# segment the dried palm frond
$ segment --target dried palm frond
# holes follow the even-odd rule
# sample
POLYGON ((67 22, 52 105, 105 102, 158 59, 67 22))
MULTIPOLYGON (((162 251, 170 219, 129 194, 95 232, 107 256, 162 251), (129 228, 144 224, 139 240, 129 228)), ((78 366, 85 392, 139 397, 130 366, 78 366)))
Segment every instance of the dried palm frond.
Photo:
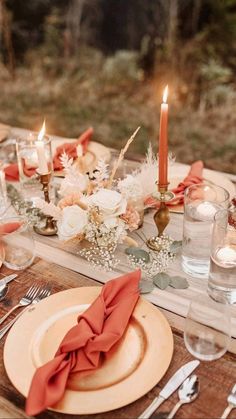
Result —
POLYGON ((107 188, 111 188, 116 172, 119 167, 121 163, 124 158, 125 154, 127 151, 130 145, 133 141, 140 128, 140 125, 131 136, 128 140, 124 148, 122 149, 121 150, 118 158, 114 165, 111 175, 107 184, 107 188))

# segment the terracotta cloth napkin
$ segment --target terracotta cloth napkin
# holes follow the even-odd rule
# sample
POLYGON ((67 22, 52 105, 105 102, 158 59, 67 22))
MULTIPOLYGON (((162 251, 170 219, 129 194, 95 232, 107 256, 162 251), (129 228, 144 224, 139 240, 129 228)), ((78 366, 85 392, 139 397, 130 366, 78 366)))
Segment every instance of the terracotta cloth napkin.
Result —
MULTIPOLYGON (((77 146, 81 143, 83 150, 84 155, 87 150, 88 145, 93 133, 93 128, 89 127, 84 133, 83 132, 77 140, 73 142, 65 143, 57 147, 55 155, 53 161, 54 170, 61 170, 63 169, 62 165, 60 161, 60 157, 65 150, 68 156, 74 159, 77 157, 77 146)), ((11 164, 4 169, 7 180, 12 181, 19 181, 19 175, 18 164, 11 164)), ((35 172, 35 168, 29 167, 25 164, 23 169, 26 176, 31 177, 35 172)))
POLYGON ((19 222, 10 222, 12 223, 0 224, 0 235, 8 234, 13 232, 17 230, 21 225, 21 223, 19 222))
MULTIPOLYGON (((202 172, 203 174, 203 162, 199 160, 200 161, 197 161, 192 164, 188 174, 183 181, 179 183, 179 185, 171 191, 175 194, 175 198, 169 202, 168 201, 168 205, 176 205, 183 204, 184 200, 184 195, 185 189, 189 186, 196 184, 202 183, 203 181, 202 172)), ((156 200, 152 197, 150 196, 145 199, 145 203, 146 207, 158 208, 160 205, 159 201, 156 200)))
POLYGON ((139 297, 139 291, 138 287, 141 275, 140 269, 133 272, 109 281, 104 285, 100 294, 87 310, 83 314, 78 317, 78 324, 71 328, 62 341, 55 355, 54 359, 37 369, 32 380, 26 404, 26 414, 33 416, 54 405, 63 397, 69 375, 74 374, 79 378, 81 372, 86 372, 95 370, 101 363, 101 358, 104 353, 108 356, 110 350, 120 339, 124 333, 139 297))

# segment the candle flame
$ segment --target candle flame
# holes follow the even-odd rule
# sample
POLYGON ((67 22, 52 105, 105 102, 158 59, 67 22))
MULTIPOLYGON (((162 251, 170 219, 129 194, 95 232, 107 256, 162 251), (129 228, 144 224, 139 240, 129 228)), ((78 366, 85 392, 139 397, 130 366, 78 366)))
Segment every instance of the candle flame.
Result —
POLYGON ((168 85, 166 85, 166 86, 163 93, 163 102, 166 103, 167 102, 168 94, 168 85))
POLYGON ((44 121, 42 127, 38 135, 38 140, 41 141, 43 140, 45 134, 46 128, 45 123, 45 119, 44 121))

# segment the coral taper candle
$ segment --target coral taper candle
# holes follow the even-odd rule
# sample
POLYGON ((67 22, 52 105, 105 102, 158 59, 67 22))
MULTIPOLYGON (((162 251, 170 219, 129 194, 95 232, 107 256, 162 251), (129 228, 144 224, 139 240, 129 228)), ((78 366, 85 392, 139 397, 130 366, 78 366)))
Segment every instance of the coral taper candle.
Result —
POLYGON ((159 139, 159 183, 158 181, 159 188, 168 184, 168 178, 167 180, 168 170, 168 106, 167 102, 168 92, 168 86, 166 86, 163 95, 163 102, 161 105, 160 126, 159 139))
POLYGON ((38 171, 41 175, 46 174, 47 174, 49 170, 48 167, 45 151, 43 137, 44 139, 45 129, 45 120, 42 127, 42 128, 38 135, 38 139, 35 143, 38 157, 38 171))

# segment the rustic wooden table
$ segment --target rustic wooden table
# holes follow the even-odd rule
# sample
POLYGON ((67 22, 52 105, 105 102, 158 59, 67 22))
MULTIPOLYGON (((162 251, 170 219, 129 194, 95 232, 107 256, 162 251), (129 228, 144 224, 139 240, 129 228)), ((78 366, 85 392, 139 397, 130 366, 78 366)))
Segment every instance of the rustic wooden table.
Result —
MULTIPOLYGON (((113 274, 101 273, 91 268, 87 262, 78 256, 78 250, 73 246, 60 244, 57 238, 46 238, 36 235, 36 252, 38 256, 32 266, 23 272, 19 273, 18 280, 10 284, 9 291, 5 300, 0 303, 0 316, 10 309, 20 298, 28 287, 34 283, 42 284, 48 282, 52 285, 52 292, 57 292, 70 288, 100 285, 110 278, 116 276, 131 269, 123 259, 118 270, 113 274)), ((192 358, 185 347, 182 333, 189 300, 197 293, 205 293, 205 285, 201 280, 189 277, 190 290, 178 290, 168 289, 164 291, 156 290, 146 297, 159 308, 167 318, 172 328, 174 339, 174 354, 169 368, 162 380, 147 394, 132 404, 111 412, 94 415, 73 416, 47 411, 37 417, 42 418, 53 418, 58 419, 78 417, 100 419, 127 419, 137 418, 158 394, 160 390, 177 369, 192 358)), ((176 415, 176 418, 190 419, 199 418, 204 419, 220 417, 227 404, 227 396, 236 381, 236 308, 235 306, 232 313, 234 322, 233 335, 231 342, 230 351, 219 360, 212 362, 201 363, 197 370, 200 380, 201 392, 195 403, 183 406, 176 415)), ((4 369, 3 358, 4 338, 0 342, 0 418, 25 418, 29 417, 24 413, 24 397, 20 395, 10 382, 4 369)), ((182 237, 181 214, 171 214, 170 231, 175 233, 174 238, 178 239, 182 237)), ((161 406, 160 411, 169 411, 177 401, 177 394, 176 392, 161 406)), ((145 218, 145 232, 149 236, 153 234, 153 227, 152 214, 145 218)), ((178 273, 181 267, 178 261, 169 272, 174 274, 178 273)), ((231 181, 236 182, 236 175, 226 175, 231 181)), ((11 272, 3 267, 0 273, 7 274, 11 272)), ((236 414, 233 410, 229 418, 236 418, 236 414)))
MULTIPOLYGON (((202 363, 198 368, 197 373, 200 379, 201 387, 200 395, 194 403, 183 406, 176 415, 176 418, 188 419, 201 418, 219 418, 225 407, 228 394, 236 380, 236 356, 228 353, 218 361, 202 363)), ((4 314, 9 308, 13 306, 28 287, 34 283, 38 283, 42 284, 48 282, 51 284, 53 293, 70 288, 88 286, 95 286, 99 284, 98 282, 71 270, 50 262, 37 258, 34 263, 30 268, 19 274, 17 281, 11 282, 6 299, 1 302, 0 307, 0 316, 4 314)), ((182 365, 191 359, 191 355, 187 351, 184 344, 182 332, 172 327, 174 338, 174 352, 170 367, 165 375, 158 385, 147 394, 132 404, 111 412, 93 415, 74 416, 61 414, 49 411, 46 411, 37 417, 45 419, 53 418, 58 419, 78 417, 100 419, 127 419, 137 418, 140 413, 146 408, 176 370, 182 365)), ((4 338, 0 343, 0 418, 25 418, 29 417, 24 413, 24 406, 25 400, 12 385, 9 380, 4 369, 3 360, 4 338)), ((169 411, 177 401, 177 394, 175 393, 164 403, 160 409, 162 411, 169 411)), ((1 272, 5 275, 11 272, 4 267, 1 272)), ((228 417, 235 418, 235 411, 228 417)))

